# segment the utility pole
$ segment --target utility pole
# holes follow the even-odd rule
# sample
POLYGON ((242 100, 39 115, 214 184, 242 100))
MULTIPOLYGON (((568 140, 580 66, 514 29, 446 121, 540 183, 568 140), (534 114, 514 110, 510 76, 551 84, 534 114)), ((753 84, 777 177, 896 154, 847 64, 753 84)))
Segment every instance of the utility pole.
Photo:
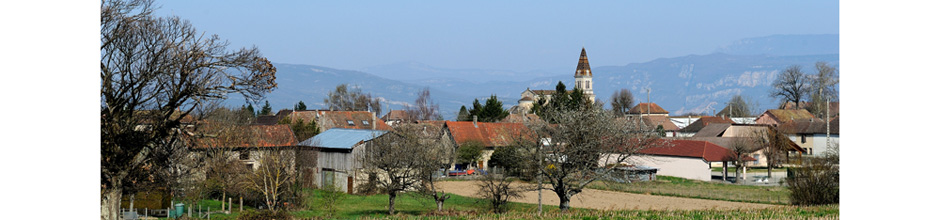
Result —
POLYGON ((539 161, 538 170, 537 168, 538 174, 537 172, 538 192, 538 215, 541 216, 542 212, 542 165, 543 161, 542 156, 542 152, 543 140, 541 140, 537 143, 539 144, 537 150, 537 157, 539 161))
POLYGON ((828 97, 827 96, 826 109, 826 150, 828 150, 831 148, 830 143, 830 116, 829 103, 830 101, 828 97))

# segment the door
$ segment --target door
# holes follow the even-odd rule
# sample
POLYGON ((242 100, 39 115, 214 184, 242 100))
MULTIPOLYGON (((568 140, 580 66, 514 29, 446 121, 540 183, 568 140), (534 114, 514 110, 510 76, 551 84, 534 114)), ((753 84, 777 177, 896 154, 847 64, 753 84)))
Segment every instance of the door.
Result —
POLYGON ((348 176, 347 179, 347 193, 349 194, 353 194, 353 178, 352 176, 348 176))

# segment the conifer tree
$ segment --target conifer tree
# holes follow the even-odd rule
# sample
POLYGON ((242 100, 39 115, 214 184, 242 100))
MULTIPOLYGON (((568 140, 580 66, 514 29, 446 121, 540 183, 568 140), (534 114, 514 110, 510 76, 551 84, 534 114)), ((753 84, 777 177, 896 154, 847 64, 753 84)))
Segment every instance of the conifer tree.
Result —
POLYGON ((465 106, 461 106, 457 117, 457 121, 468 121, 472 120, 469 112, 465 106))
POLYGON ((308 109, 303 101, 299 101, 296 105, 295 103, 294 110, 297 111, 303 111, 308 109))

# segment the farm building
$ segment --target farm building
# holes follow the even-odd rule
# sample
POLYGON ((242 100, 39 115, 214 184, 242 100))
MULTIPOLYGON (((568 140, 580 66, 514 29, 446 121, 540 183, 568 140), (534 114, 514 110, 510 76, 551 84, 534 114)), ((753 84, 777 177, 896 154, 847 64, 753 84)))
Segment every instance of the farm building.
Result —
POLYGON ((736 159, 736 154, 725 148, 707 141, 693 140, 679 140, 659 139, 655 147, 644 149, 638 152, 639 156, 634 159, 633 163, 638 166, 654 167, 659 168, 657 175, 662 175, 679 177, 683 178, 707 181, 711 180, 711 174, 712 162, 721 162, 725 164, 736 159))
POLYGON ((331 185, 344 192, 351 193, 355 192, 356 187, 364 183, 364 180, 358 172, 363 167, 356 158, 364 152, 366 145, 371 145, 373 140, 387 133, 388 131, 359 129, 333 128, 317 135, 300 143, 301 146, 313 147, 318 150, 316 162, 316 170, 314 174, 316 187, 322 187, 331 185))

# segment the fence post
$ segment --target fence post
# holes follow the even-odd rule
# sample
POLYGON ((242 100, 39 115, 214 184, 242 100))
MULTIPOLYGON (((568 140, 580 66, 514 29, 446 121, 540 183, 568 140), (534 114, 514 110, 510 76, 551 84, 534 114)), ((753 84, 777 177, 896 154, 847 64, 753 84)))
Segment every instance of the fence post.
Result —
POLYGON ((232 199, 231 197, 227 198, 229 199, 229 205, 228 212, 226 212, 230 214, 232 211, 232 199))
POLYGON ((239 202, 240 202, 239 209, 240 207, 240 212, 243 211, 243 197, 240 197, 239 202))

